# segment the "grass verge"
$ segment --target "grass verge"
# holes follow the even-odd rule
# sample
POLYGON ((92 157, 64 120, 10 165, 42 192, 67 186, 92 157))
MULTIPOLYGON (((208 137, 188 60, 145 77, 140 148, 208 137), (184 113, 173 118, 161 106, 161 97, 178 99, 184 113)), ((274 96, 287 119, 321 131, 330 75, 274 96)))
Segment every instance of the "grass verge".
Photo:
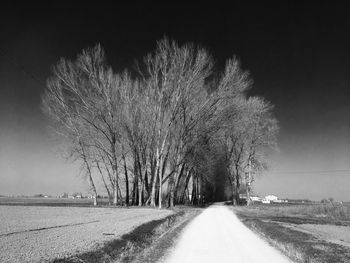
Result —
POLYGON ((158 229, 158 233, 151 244, 140 253, 139 252, 132 262, 143 263, 163 262, 167 257, 171 251, 171 248, 174 248, 177 241, 182 231, 194 217, 196 217, 204 209, 183 207, 179 210, 184 212, 184 215, 180 217, 173 223, 171 227, 161 227, 158 229))
POLYGON ((165 252, 172 244, 173 235, 195 216, 199 213, 197 209, 183 209, 181 210, 177 210, 175 214, 169 216, 163 219, 155 220, 146 223, 136 228, 131 232, 122 236, 121 238, 105 243, 104 246, 93 251, 63 258, 53 260, 52 263, 84 263, 137 262, 155 262, 162 257, 165 252))
MULTIPOLYGON (((335 263, 350 262, 350 249, 346 247, 329 242, 318 238, 311 233, 302 232, 285 226, 308 223, 317 224, 316 219, 310 216, 309 219, 306 215, 295 217, 294 213, 289 215, 287 211, 282 211, 283 208, 278 208, 275 212, 272 208, 266 208, 266 210, 257 212, 252 208, 234 208, 235 212, 242 222, 267 241, 273 246, 278 249, 295 262, 306 263, 335 263)), ((323 220, 325 218, 320 218, 318 223, 325 224, 328 222, 323 220)), ((312 207, 305 211, 311 211, 312 207)), ((264 209, 260 207, 259 210, 264 209)))

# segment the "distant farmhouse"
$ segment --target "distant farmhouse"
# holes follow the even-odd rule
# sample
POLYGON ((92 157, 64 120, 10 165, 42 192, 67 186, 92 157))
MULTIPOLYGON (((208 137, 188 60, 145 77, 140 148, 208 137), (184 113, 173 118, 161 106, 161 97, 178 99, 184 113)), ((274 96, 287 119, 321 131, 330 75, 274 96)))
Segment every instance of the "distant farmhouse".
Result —
MULTIPOLYGON (((258 196, 251 196, 250 199, 253 203, 261 203, 265 204, 278 203, 288 203, 288 200, 286 199, 280 199, 276 196, 271 194, 269 195, 268 195, 263 198, 262 198, 258 196)), ((245 201, 245 203, 247 199, 247 195, 245 194, 240 194, 240 199, 245 201)))
POLYGON ((262 203, 268 204, 273 203, 288 203, 288 200, 286 199, 279 199, 277 196, 273 195, 267 195, 267 197, 266 195, 262 201, 262 203))
POLYGON ((274 195, 269 195, 265 196, 264 200, 271 202, 274 202, 278 200, 278 197, 274 195))
POLYGON ((83 193, 75 193, 71 194, 65 193, 61 196, 60 197, 60 198, 64 198, 77 199, 81 199, 85 197, 81 194, 83 193))
POLYGON ((261 202, 262 200, 260 197, 256 196, 252 196, 250 197, 251 201, 256 202, 261 202))

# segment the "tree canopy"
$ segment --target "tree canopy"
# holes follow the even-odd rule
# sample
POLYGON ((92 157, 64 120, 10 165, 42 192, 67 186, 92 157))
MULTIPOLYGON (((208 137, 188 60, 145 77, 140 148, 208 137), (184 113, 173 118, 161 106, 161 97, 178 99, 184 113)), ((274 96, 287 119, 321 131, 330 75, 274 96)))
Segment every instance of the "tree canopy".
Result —
POLYGON ((179 45, 175 42, 165 38, 157 42, 156 49, 137 63, 137 70, 126 69, 122 72, 116 72, 107 64, 105 54, 100 45, 82 51, 74 61, 62 59, 54 66, 52 75, 47 82, 47 88, 42 97, 42 108, 52 122, 53 130, 68 143, 66 149, 72 158, 81 162, 83 170, 90 183, 92 194, 97 197, 96 181, 102 182, 112 204, 173 206, 177 203, 190 203, 197 204, 210 200, 217 180, 228 182, 234 202, 237 203, 242 185, 246 187, 248 195, 255 175, 267 169, 267 153, 276 147, 276 137, 278 130, 277 120, 273 116, 273 106, 263 98, 247 96, 247 93, 253 83, 247 71, 242 70, 239 61, 234 57, 227 61, 224 71, 218 74, 213 57, 203 48, 191 44, 179 45))

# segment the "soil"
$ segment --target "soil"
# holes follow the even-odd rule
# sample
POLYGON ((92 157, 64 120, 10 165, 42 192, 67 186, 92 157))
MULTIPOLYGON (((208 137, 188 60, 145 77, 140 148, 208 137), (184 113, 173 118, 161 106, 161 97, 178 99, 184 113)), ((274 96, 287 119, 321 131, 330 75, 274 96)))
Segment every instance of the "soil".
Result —
POLYGON ((0 262, 16 263, 31 262, 46 262, 54 259, 82 253, 94 250, 102 246, 107 242, 114 240, 123 235, 130 232, 137 227, 149 221, 161 219, 173 214, 174 211, 145 208, 94 208, 72 207, 12 206, 0 206, 0 262))

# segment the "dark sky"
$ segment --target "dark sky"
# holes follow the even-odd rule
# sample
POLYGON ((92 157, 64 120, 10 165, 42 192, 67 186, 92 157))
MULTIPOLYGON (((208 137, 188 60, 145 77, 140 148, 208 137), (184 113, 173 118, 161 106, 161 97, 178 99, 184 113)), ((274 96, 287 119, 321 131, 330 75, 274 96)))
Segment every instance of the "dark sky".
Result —
POLYGON ((250 71, 255 84, 250 94, 263 96, 274 104, 276 116, 280 120, 279 152, 273 155, 271 171, 256 181, 256 191, 261 194, 272 193, 285 197, 303 197, 315 199, 332 196, 337 199, 350 200, 350 120, 350 23, 349 8, 340 2, 308 3, 285 1, 278 4, 261 2, 256 4, 239 1, 232 5, 203 5, 176 4, 158 6, 142 5, 128 6, 79 3, 57 2, 55 4, 37 5, 29 4, 10 7, 2 6, 0 13, 0 194, 30 194, 39 192, 58 193, 65 191, 77 191, 86 187, 79 178, 76 165, 68 163, 59 158, 47 138, 47 121, 40 111, 40 95, 45 87, 45 80, 50 74, 50 68, 61 57, 74 58, 82 49, 100 42, 106 51, 109 63, 117 70, 132 66, 135 61, 154 49, 156 41, 165 35, 182 43, 190 41, 208 48, 215 58, 219 69, 223 67, 226 59, 235 55, 242 61, 243 68, 250 71))

